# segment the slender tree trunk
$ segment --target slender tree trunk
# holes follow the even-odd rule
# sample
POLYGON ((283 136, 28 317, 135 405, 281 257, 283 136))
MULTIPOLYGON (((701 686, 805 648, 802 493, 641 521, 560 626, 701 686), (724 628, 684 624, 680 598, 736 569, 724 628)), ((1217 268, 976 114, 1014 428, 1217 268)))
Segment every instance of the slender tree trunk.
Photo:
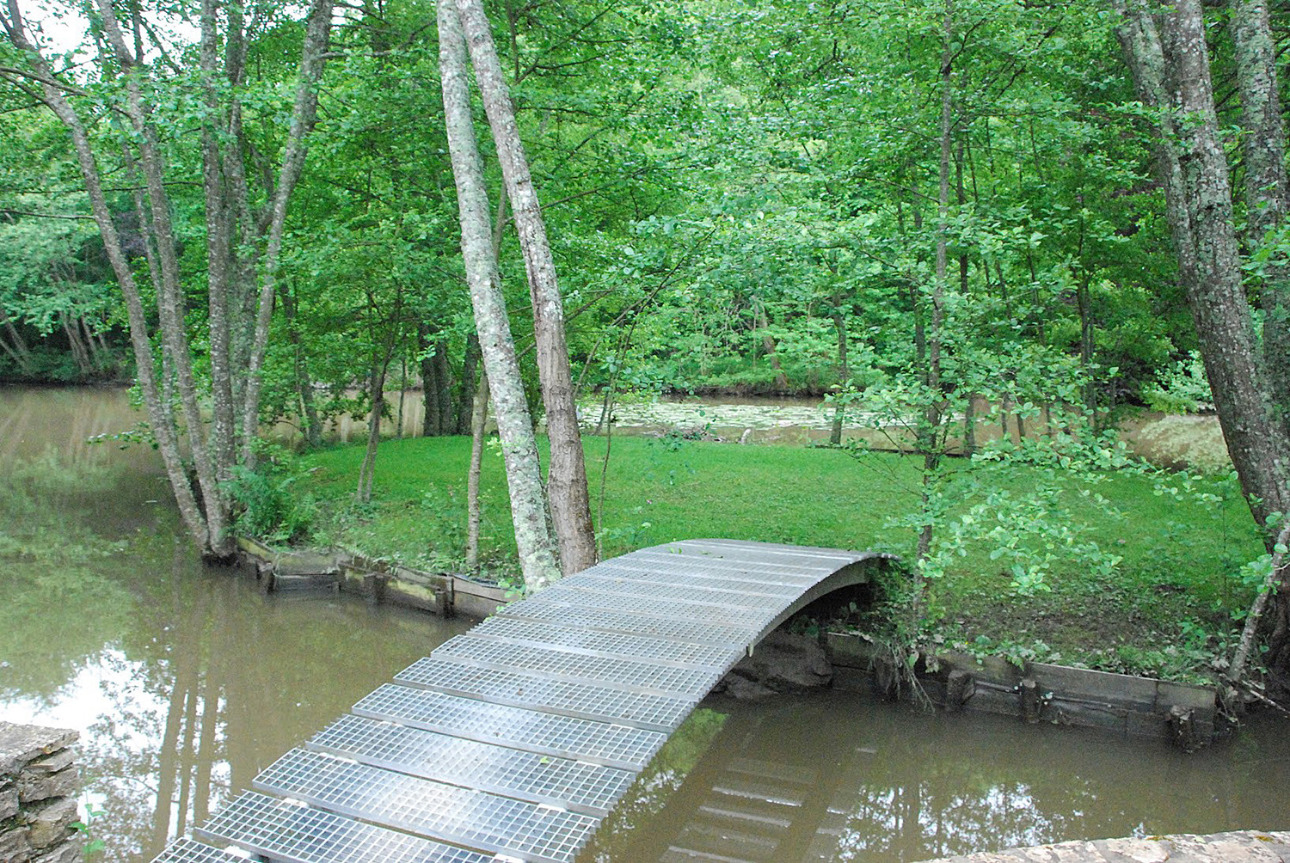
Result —
MULTIPOLYGON (((1265 246, 1284 225, 1289 191, 1285 167, 1285 140, 1278 87, 1275 43, 1273 39, 1266 0, 1229 0, 1236 64, 1237 81, 1242 107, 1242 125, 1245 133, 1240 137, 1245 171, 1245 197, 1248 247, 1252 252, 1265 246)), ((1290 440, 1290 271, 1283 265, 1269 265, 1260 289, 1263 312, 1263 367, 1268 382, 1270 400, 1285 437, 1290 440)))
POLYGON ((468 337, 463 358, 461 376, 454 413, 456 422, 454 432, 458 435, 471 434, 475 387, 479 374, 479 343, 477 334, 472 332, 468 337))
POLYGON ((26 343, 8 315, 4 310, 0 308, 0 323, 3 327, 3 334, 0 334, 0 346, 14 361, 22 373, 30 374, 32 370, 31 353, 26 343))
POLYGON ((479 548, 481 517, 481 508, 479 491, 482 468, 482 456, 490 395, 487 375, 481 372, 475 394, 471 418, 472 445, 467 487, 467 538, 465 558, 468 571, 476 573, 479 569, 479 548))
POLYGON ((65 312, 59 316, 61 326, 68 340, 70 350, 79 375, 86 376, 92 368, 87 350, 71 320, 65 312))
POLYGON ((446 340, 440 339, 436 343, 433 361, 435 368, 436 391, 435 395, 437 402, 439 421, 439 434, 451 434, 454 430, 451 369, 448 354, 448 344, 446 340))
POLYGON ((252 446, 259 424, 259 409, 262 384, 261 372, 267 350, 288 202, 302 171, 307 150, 307 136, 315 124, 319 85, 326 61, 333 12, 334 0, 315 0, 309 15, 300 63, 300 75, 281 165, 272 194, 271 215, 261 281, 256 322, 245 377, 244 403, 242 408, 243 442, 243 462, 249 468, 254 468, 256 455, 252 446))
POLYGON ((525 586, 530 591, 539 589, 560 576, 548 525, 536 444, 493 255, 489 211, 480 157, 474 132, 466 74, 467 50, 456 8, 451 2, 440 2, 437 14, 440 44, 440 67, 448 141, 459 205, 462 236, 461 243, 483 361, 503 449, 516 540, 525 586))
MULTIPOLYGON (((927 346, 926 381, 928 402, 925 408, 920 445, 924 458, 921 501, 925 521, 919 535, 917 554, 920 561, 926 558, 930 552, 934 528, 931 500, 942 456, 937 435, 943 419, 942 342, 945 297, 948 283, 948 251, 950 172, 952 150, 953 68, 953 47, 954 11, 953 0, 945 0, 943 23, 943 45, 941 67, 940 155, 934 278, 930 300, 931 313, 926 334, 927 346)), ((925 587, 920 574, 915 603, 915 618, 921 619, 925 587)))
MULTIPOLYGON (((840 294, 835 294, 833 298, 833 308, 832 317, 837 339, 837 369, 840 384, 845 387, 850 383, 850 371, 848 361, 848 340, 846 322, 841 306, 842 298, 840 294)), ((835 446, 841 445, 845 414, 844 405, 840 402, 835 405, 830 432, 830 443, 835 446)))
POLYGON ((768 361, 776 373, 775 384, 778 391, 786 393, 789 388, 789 383, 778 356, 776 343, 769 330, 769 324, 764 305, 760 301, 756 301, 756 310, 758 327, 761 331, 761 344, 768 361))
POLYGON ((232 261, 232 213, 226 199, 219 143, 219 102, 216 90, 218 71, 217 31, 218 0, 202 0, 200 62, 206 115, 202 124, 203 187, 206 215, 207 243, 208 323, 211 388, 211 436, 216 474, 220 483, 230 480, 236 459, 235 430, 236 419, 233 397, 229 298, 232 261))
POLYGON ((596 563, 597 559, 583 452, 565 336, 563 308, 550 247, 505 82, 482 3, 477 0, 458 0, 457 8, 497 150, 526 266, 533 309, 538 361, 551 453, 547 487, 552 520, 558 540, 563 574, 572 574, 596 563))
POLYGON ((286 320, 288 337, 293 349, 293 363, 296 388, 304 420, 304 429, 306 441, 311 448, 321 447, 322 442, 322 424, 317 411, 313 389, 313 382, 309 372, 307 357, 300 331, 298 320, 298 306, 294 289, 284 285, 281 293, 284 315, 286 320))
POLYGON ((441 435, 443 426, 440 411, 438 368, 431 353, 431 345, 428 325, 423 322, 418 325, 418 347, 421 359, 419 363, 422 382, 423 415, 422 428, 422 436, 429 437, 441 435))
POLYGON ((378 451, 382 416, 385 407, 384 388, 386 375, 390 358, 388 353, 380 364, 374 364, 369 374, 369 398, 371 407, 368 418, 368 432, 366 448, 358 479, 356 493, 356 501, 360 503, 370 503, 374 476, 374 469, 378 451))

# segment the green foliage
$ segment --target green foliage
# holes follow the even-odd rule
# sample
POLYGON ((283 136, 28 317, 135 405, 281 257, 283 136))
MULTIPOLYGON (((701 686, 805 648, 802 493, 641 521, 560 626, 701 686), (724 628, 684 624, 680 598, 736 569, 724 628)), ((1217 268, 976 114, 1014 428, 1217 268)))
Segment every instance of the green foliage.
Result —
POLYGON ((1186 357, 1159 371, 1154 383, 1144 388, 1143 394, 1150 408, 1166 413, 1185 414, 1213 410, 1213 397, 1205 374, 1204 365, 1199 352, 1191 351, 1186 357))
POLYGON ((233 478, 226 484, 227 492, 236 504, 234 529, 241 534, 273 543, 296 543, 309 537, 316 509, 312 494, 300 492, 296 487, 301 478, 298 474, 284 471, 271 464, 254 472, 241 466, 235 467, 233 478))

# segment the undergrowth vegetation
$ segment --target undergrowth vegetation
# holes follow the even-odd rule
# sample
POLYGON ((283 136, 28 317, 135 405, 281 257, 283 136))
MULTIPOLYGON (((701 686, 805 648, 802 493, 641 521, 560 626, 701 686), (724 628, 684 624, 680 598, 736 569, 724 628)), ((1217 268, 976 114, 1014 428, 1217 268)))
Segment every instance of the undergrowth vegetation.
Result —
MULTIPOLYGON (((948 473, 948 482, 968 485, 971 492, 952 497, 942 514, 941 546, 918 625, 898 637, 975 652, 1192 680, 1208 676, 1234 639, 1259 577, 1261 545, 1233 476, 1164 473, 1137 464, 1071 476, 1046 464, 959 459, 948 473)), ((675 435, 661 438, 615 437, 603 488, 599 468, 607 443, 602 437, 585 440, 602 558, 677 539, 720 537, 887 551, 912 560, 917 536, 909 521, 919 510, 919 466, 912 457, 870 452, 860 459, 838 449, 732 445, 689 440, 675 435)), ((300 458, 295 489, 317 499, 311 539, 435 570, 463 570, 468 439, 448 437, 396 440, 381 445, 373 502, 356 506, 352 492, 362 454, 361 447, 339 447, 300 458)), ((515 564, 501 454, 495 443, 485 453, 482 496, 481 574, 503 581, 515 564)), ((874 630, 902 621, 909 577, 897 574, 871 603, 831 623, 874 630)))

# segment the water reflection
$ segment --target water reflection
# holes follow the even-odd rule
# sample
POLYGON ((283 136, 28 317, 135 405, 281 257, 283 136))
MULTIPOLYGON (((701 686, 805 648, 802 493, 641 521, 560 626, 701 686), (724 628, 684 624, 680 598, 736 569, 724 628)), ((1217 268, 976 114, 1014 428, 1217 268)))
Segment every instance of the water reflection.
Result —
POLYGON ((182 536, 153 452, 84 445, 84 436, 129 428, 133 417, 121 392, 55 390, 0 392, 0 524, 0 719, 79 729, 86 800, 104 813, 91 826, 107 844, 105 860, 147 861, 171 838, 193 827, 286 750, 306 739, 372 688, 465 626, 335 598, 285 600, 261 597, 252 583, 226 570, 206 569, 182 536))
POLYGON ((755 707, 713 700, 707 706, 730 713, 713 742, 681 782, 668 782, 672 769, 655 770, 645 782, 675 787, 655 815, 613 827, 584 858, 606 863, 711 859, 797 863, 801 861, 910 861, 1015 846, 1089 838, 1251 828, 1274 829, 1285 824, 1290 783, 1290 748, 1281 725, 1255 726, 1238 740, 1190 757, 1153 742, 1124 740, 1070 729, 1025 726, 988 717, 928 715, 843 694, 830 694, 755 707))

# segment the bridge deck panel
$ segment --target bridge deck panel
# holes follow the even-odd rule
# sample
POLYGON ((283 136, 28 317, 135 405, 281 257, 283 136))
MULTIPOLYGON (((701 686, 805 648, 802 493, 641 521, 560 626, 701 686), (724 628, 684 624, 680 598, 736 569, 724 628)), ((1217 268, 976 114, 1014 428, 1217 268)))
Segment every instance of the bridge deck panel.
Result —
POLYGON ((509 606, 500 612, 498 617, 562 623, 594 630, 631 634, 648 633, 649 637, 691 643, 701 643, 716 646, 740 645, 749 643, 759 631, 759 626, 751 625, 740 626, 672 617, 662 613, 650 613, 646 610, 637 611, 615 610, 611 608, 580 605, 577 598, 566 594, 561 599, 553 600, 540 596, 509 606))
POLYGON ((598 818, 388 771, 295 748, 256 777, 256 787, 302 800, 340 814, 367 819, 437 840, 445 840, 530 860, 570 863, 599 823, 598 818))
POLYGON ((448 863, 493 863, 495 856, 378 827, 317 809, 285 802, 262 794, 249 792, 241 795, 195 832, 204 838, 232 843, 256 854, 288 863, 448 863))
POLYGON ((665 665, 724 669, 744 653, 731 647, 697 643, 687 643, 645 636, 608 633, 582 627, 516 620, 507 616, 498 616, 485 621, 471 630, 470 636, 495 638, 511 643, 550 646, 600 657, 616 657, 651 661, 665 665))
POLYGON ((572 758, 630 770, 641 770, 667 739, 665 733, 601 721, 594 721, 488 702, 415 687, 385 684, 358 702, 352 710, 357 715, 392 721, 427 730, 448 733, 460 737, 519 748, 543 754, 572 758))
POLYGON ((577 652, 554 645, 537 646, 499 641, 467 634, 457 636, 439 647, 431 655, 436 658, 544 675, 563 680, 583 682, 634 692, 648 692, 662 695, 681 694, 711 690, 726 669, 706 666, 681 666, 585 652, 577 652))
POLYGON ((695 697, 679 697, 627 691, 494 668, 466 664, 430 657, 421 660, 396 676, 396 680, 456 694, 470 695, 510 706, 529 707, 576 717, 619 723, 668 732, 675 729, 699 700, 695 697))
POLYGON ((366 764, 450 784, 474 788, 540 804, 564 806, 599 817, 605 816, 635 778, 635 771, 611 768, 596 764, 509 748, 347 714, 310 739, 308 748, 358 760, 366 764))

